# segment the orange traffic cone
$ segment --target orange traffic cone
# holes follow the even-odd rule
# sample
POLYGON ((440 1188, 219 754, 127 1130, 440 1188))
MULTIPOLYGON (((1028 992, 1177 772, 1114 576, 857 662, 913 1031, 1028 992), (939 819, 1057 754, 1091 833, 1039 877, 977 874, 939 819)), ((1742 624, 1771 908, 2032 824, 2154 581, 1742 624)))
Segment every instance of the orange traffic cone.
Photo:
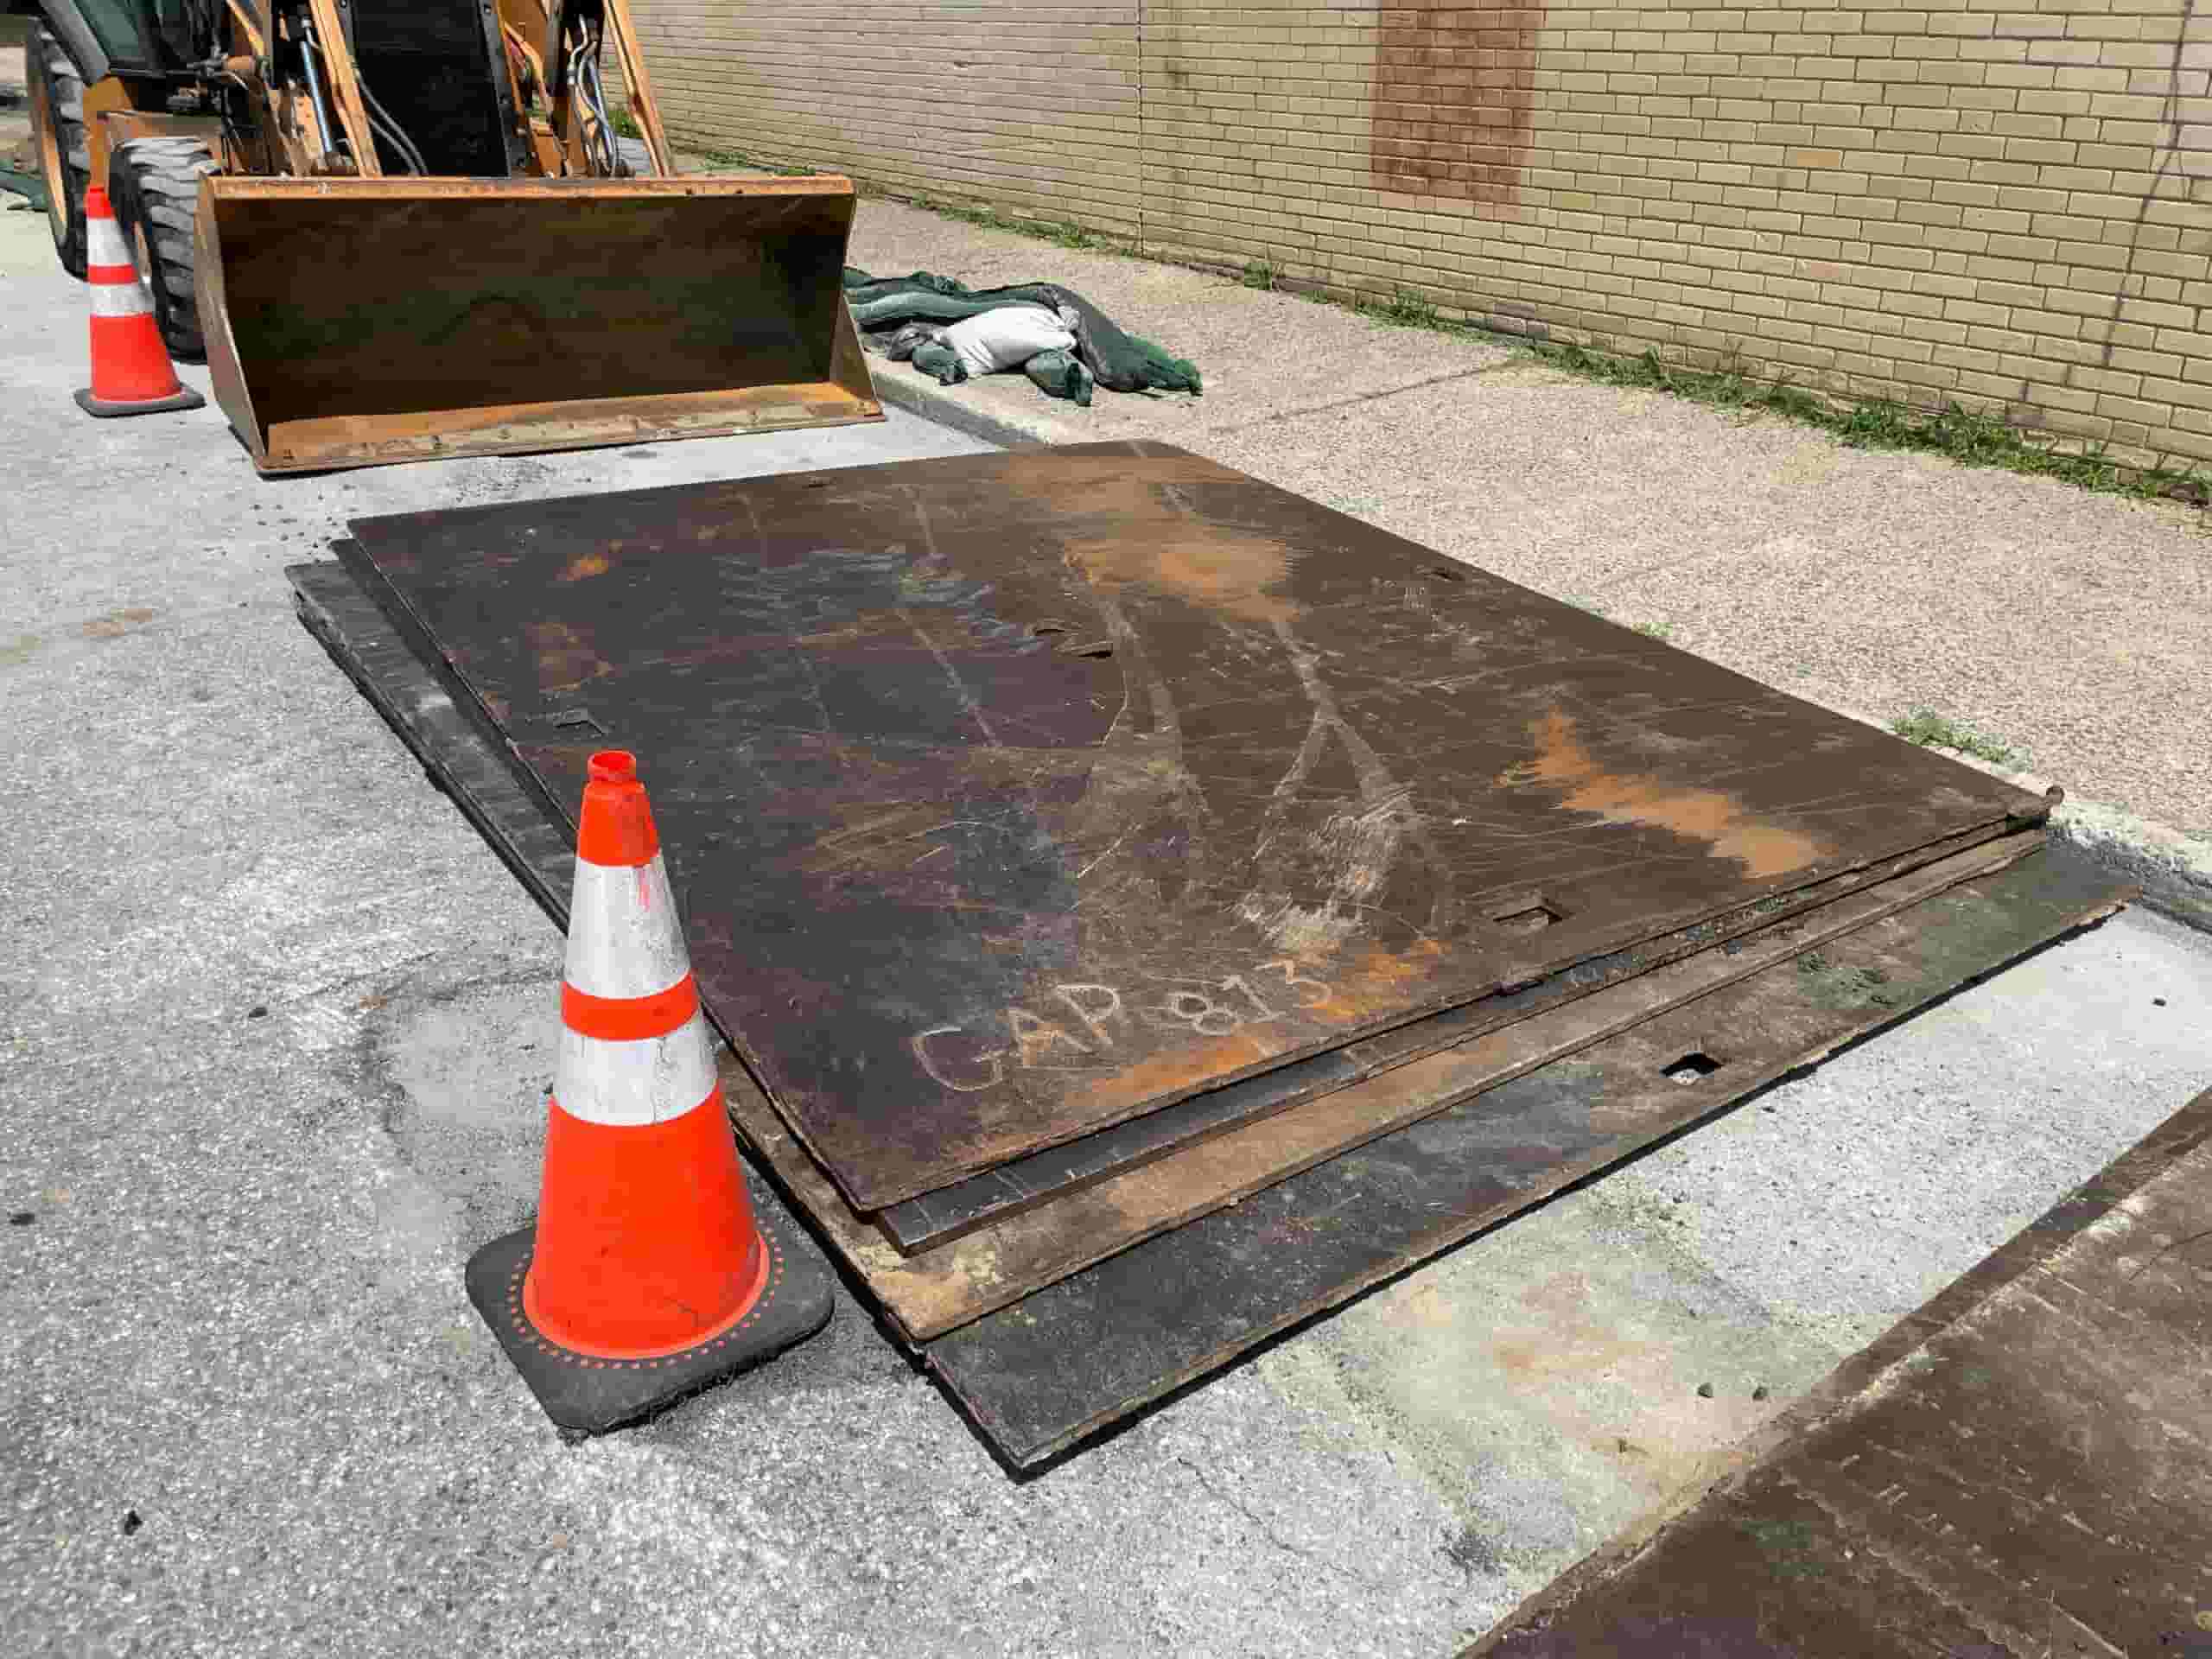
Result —
POLYGON ((650 807, 631 754, 610 750, 593 756, 582 801, 562 1003, 562 1029, 550 1110, 539 1212, 533 1225, 485 1246, 467 1264, 471 1298, 557 1427, 585 1433, 611 1429, 766 1358, 820 1330, 831 1312, 829 1271, 786 1222, 754 1210, 734 1144, 650 807))
POLYGON ((204 406, 205 397, 181 384, 162 340, 150 299, 126 245, 105 190, 96 184, 88 189, 85 202, 87 273, 92 298, 90 328, 91 386, 74 394, 77 404, 89 414, 105 417, 195 409, 204 406))

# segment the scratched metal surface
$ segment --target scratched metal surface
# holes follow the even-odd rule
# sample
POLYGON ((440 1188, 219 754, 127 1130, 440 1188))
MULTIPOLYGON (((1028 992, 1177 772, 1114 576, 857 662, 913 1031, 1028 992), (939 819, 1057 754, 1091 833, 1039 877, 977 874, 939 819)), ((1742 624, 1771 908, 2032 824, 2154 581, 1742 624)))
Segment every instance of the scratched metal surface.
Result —
MULTIPOLYGON (((734 1059, 721 1068, 729 1112, 765 1175, 814 1224, 909 1342, 927 1343, 1147 1239, 1233 1203, 1477 1093, 1605 1040, 1657 1014, 1711 992, 2032 853, 2044 842, 2039 828, 2003 837, 1866 887, 1667 966, 1656 968, 1574 1001, 1530 1007, 1528 1018, 1265 1121, 1251 1121, 1160 1159, 1132 1160, 1111 1179, 1071 1185, 1044 1204, 914 1255, 890 1249, 874 1218, 854 1211, 734 1059)), ((565 926, 573 855, 568 835, 539 798, 525 791, 485 735, 461 716, 436 680, 344 569, 326 564, 291 568, 302 619, 558 926, 565 926)), ((1117 1139, 1126 1130, 1181 1111, 1174 1106, 1071 1145, 1117 1139)), ((1257 1084, 1313 1063, 1306 1060, 1248 1082, 1257 1084)), ((1409 1026, 1367 1041, 1383 1045, 1419 1028, 1409 1026)), ((1600 959, 1560 976, 1575 980, 1600 959)))
POLYGON ((1822 945, 1819 957, 1791 960, 1332 1159, 1267 1190, 1126 1250, 925 1345, 924 1360, 964 1405, 978 1429, 1011 1464, 1033 1466, 1280 1332, 1539 1202, 1566 1186, 2053 939, 2112 912, 2133 891, 2069 852, 2054 848, 1822 945), (1686 1054, 1724 1054, 1719 1069, 1686 1085, 1668 1074, 1686 1054))
POLYGON ((1298 1059, 1019 1159, 874 1213, 875 1224, 904 1251, 924 1251, 1200 1141, 1332 1093, 1507 1027, 1517 1030, 1551 1010, 1697 955, 1745 950, 1745 941, 1802 931, 1790 918, 1824 913, 1847 895, 1944 867, 1952 855, 2013 841, 1998 825, 1915 849, 1580 963, 1533 982, 1491 994, 1367 1038, 1298 1059))
MULTIPOLYGON (((1282 1329, 1529 1204, 1685 1121, 1715 1111, 1787 1066, 1846 1040, 2108 908, 2119 896, 2108 880, 2067 855, 2032 853, 2024 865, 1978 877, 1933 910, 1923 901, 1836 942, 1823 934, 1817 971, 1802 958, 1757 970, 1736 986, 1351 1151, 1166 1235, 1143 1242, 922 1349, 1001 1455, 1023 1465, 1040 1461, 1282 1329), (1664 1075, 1671 1058, 1713 1044, 1729 1056, 1719 1071, 1687 1088, 1664 1075)), ((556 922, 563 919, 569 861, 566 837, 439 693, 434 680, 347 577, 326 565, 292 568, 303 620, 556 922)), ((802 1151, 779 1145, 766 1154, 778 1179, 797 1181, 799 1199, 881 1296, 884 1274, 914 1265, 868 1252, 866 1224, 844 1210, 802 1151)), ((780 1129, 747 1077, 725 1069, 733 1106, 759 1149, 780 1129)), ((969 1285, 1006 1268, 1002 1230, 951 1245, 953 1255, 979 1246, 957 1275, 969 1285)), ((1023 1221, 1073 1205, 1069 1239, 1109 1233, 1114 1217, 1084 1211, 1087 1192, 1023 1221)), ((2017 856, 2018 846, 1960 855, 1968 859, 2017 856)), ((1666 969, 1619 989, 1655 986, 1666 969)), ((1941 880, 1932 866, 1912 880, 1941 880)))
POLYGON ((709 1010, 855 1206, 875 1210, 1230 1081, 1909 849, 2047 810, 2044 802, 1669 648, 1168 446, 1116 443, 357 521, 354 568, 556 810, 572 816, 588 753, 609 742, 638 750, 689 912, 693 959, 709 1010))

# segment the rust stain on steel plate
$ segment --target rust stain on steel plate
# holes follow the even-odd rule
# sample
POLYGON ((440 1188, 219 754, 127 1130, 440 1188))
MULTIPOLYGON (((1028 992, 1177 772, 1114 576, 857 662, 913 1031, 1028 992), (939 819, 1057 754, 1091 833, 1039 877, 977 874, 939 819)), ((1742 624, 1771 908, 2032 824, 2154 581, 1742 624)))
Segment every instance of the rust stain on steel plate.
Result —
POLYGON ((1116 445, 920 462, 361 521, 354 569, 558 810, 572 814, 590 749, 613 742, 639 751, 688 908, 695 964, 709 1011, 856 1207, 871 1211, 1226 1082, 1969 830, 2043 816, 2039 799, 1242 474, 1164 445, 1116 445))
POLYGON ((1740 798, 1713 789, 1686 789, 1651 774, 1610 774, 1591 754, 1572 715, 1555 709, 1530 724, 1536 760, 1499 778, 1509 785, 1524 778, 1560 789, 1567 809, 1596 814, 1612 823, 1648 823, 1707 842, 1717 855, 1737 859, 1754 876, 1775 875, 1808 866, 1832 850, 1817 836, 1756 817, 1740 798))

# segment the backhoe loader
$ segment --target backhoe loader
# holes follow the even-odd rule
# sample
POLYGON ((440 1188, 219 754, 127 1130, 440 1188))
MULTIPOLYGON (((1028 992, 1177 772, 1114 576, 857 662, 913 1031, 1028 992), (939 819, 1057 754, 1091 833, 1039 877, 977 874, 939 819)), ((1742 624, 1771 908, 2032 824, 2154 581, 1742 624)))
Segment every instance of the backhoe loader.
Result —
POLYGON ((66 268, 84 276, 86 191, 104 182, 174 354, 207 364, 218 403, 263 473, 313 471, 436 457, 582 447, 882 418, 840 286, 855 198, 847 179, 677 176, 626 0, 44 0, 27 53, 34 137, 45 173, 54 246, 66 268), (601 78, 611 47, 637 136, 625 137, 601 78))

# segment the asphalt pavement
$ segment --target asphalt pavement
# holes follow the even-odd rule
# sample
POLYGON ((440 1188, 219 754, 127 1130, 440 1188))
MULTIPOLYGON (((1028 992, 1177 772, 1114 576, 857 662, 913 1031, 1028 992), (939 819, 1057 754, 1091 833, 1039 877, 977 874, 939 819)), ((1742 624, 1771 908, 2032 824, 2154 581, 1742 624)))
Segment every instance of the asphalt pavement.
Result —
POLYGON ((2138 912, 2049 951, 1313 1326, 1031 1482, 1014 1482, 849 1297, 816 1342, 639 1430, 572 1447, 556 1436, 462 1296, 466 1256, 529 1213, 556 1002, 558 938, 296 620, 283 566, 319 555, 352 515, 967 452, 975 441, 908 417, 842 430, 258 481, 216 411, 98 423, 79 416, 86 294, 53 267, 39 217, 0 214, 0 593, 10 877, 0 896, 0 1653, 167 1655, 1427 1656, 1441 1654, 1720 1460, 1738 1438, 2212 1080, 2212 939, 2138 912))

